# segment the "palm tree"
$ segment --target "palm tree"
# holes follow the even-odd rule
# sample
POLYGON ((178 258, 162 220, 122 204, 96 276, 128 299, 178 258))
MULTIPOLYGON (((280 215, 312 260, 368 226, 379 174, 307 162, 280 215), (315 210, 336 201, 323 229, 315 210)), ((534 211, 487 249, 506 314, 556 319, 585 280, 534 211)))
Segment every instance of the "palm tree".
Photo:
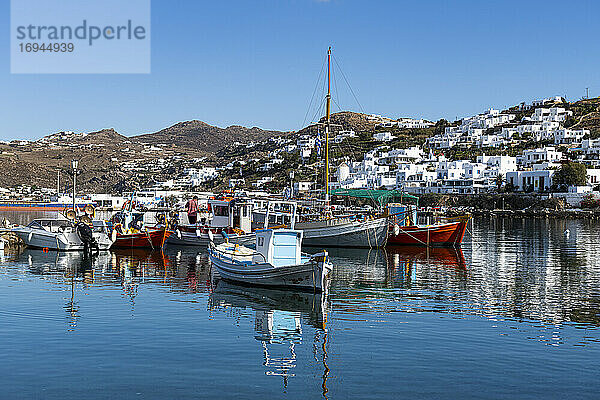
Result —
POLYGON ((497 189, 499 192, 504 182, 504 175, 500 173, 499 173, 496 178, 495 180, 497 187, 497 189))

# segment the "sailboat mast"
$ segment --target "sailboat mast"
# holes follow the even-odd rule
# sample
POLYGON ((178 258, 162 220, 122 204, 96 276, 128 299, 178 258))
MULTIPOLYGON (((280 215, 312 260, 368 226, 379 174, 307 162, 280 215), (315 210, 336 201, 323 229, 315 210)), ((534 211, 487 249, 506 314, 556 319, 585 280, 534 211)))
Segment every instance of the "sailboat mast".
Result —
POLYGON ((330 122, 331 100, 330 84, 331 72, 331 46, 328 49, 328 78, 328 86, 326 100, 326 114, 325 137, 325 201, 329 203, 329 138, 330 122))

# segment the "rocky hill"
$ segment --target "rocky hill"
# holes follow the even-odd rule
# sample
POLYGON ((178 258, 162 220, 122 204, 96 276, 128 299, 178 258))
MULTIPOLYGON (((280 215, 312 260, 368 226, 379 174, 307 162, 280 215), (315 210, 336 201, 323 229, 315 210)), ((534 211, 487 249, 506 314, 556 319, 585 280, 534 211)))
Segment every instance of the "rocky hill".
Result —
POLYGON ((590 137, 593 139, 600 137, 600 98, 592 98, 588 99, 584 99, 573 103, 568 103, 566 108, 567 108, 574 112, 574 116, 564 125, 572 129, 586 129, 590 130, 590 137))
POLYGON ((81 188, 91 191, 106 191, 110 192, 133 189, 177 176, 185 168, 202 159, 202 165, 222 165, 221 159, 227 158, 227 153, 222 151, 228 145, 235 142, 243 144, 264 141, 271 137, 289 135, 289 133, 236 126, 221 128, 195 120, 181 122, 157 132, 127 137, 120 134, 112 128, 86 133, 60 132, 49 135, 33 142, 15 141, 8 143, 0 143, 0 167, 5 173, 0 175, 0 187, 12 187, 22 185, 41 187, 55 187, 59 170, 64 185, 70 185, 71 160, 78 158, 81 172, 78 181, 81 188), (159 160, 170 160, 166 165, 159 160))
MULTIPOLYGON (((23 185, 43 187, 55 187, 57 174, 60 170, 67 187, 70 180, 70 163, 72 159, 80 160, 81 174, 78 181, 83 189, 90 191, 116 192, 133 189, 174 178, 187 167, 224 166, 234 160, 248 160, 241 177, 237 168, 225 172, 219 186, 227 185, 227 178, 244 177, 248 181, 268 175, 285 182, 291 170, 295 171, 297 176, 312 177, 315 172, 309 166, 318 164, 316 152, 302 166, 297 153, 278 153, 286 161, 272 170, 262 172, 258 170, 270 153, 281 148, 282 143, 294 143, 296 138, 304 134, 316 134, 318 126, 312 125, 295 132, 283 132, 236 126, 221 128, 196 120, 179 123, 156 132, 127 137, 110 128, 88 133, 61 132, 50 135, 33 142, 15 141, 8 143, 0 143, 0 167, 4 172, 0 177, 0 187, 8 188, 23 185)), ((386 128, 376 127, 380 121, 365 114, 350 112, 340 112, 331 115, 333 127, 332 138, 339 130, 355 130, 357 136, 336 144, 332 141, 330 145, 330 161, 334 164, 347 158, 359 161, 365 152, 382 144, 372 139, 372 133, 382 129, 393 132, 395 139, 386 145, 400 148, 422 144, 428 137, 442 132, 449 123, 442 119, 431 127, 422 129, 386 128)), ((574 111, 573 117, 564 124, 569 127, 590 129, 591 138, 600 137, 600 98, 593 98, 559 105, 574 111)), ((481 151, 492 154, 491 149, 469 149, 470 153, 455 156, 470 157, 481 151)))
POLYGON ((285 132, 265 130, 256 127, 248 128, 234 125, 224 128, 213 126, 198 120, 192 120, 178 123, 172 126, 154 133, 144 134, 130 138, 138 143, 167 144, 173 145, 214 153, 218 151, 227 144, 235 142, 244 143, 265 140, 274 136, 281 136, 289 134, 285 132))
MULTIPOLYGON (((374 120, 369 120, 369 116, 366 114, 347 111, 331 114, 330 118, 332 126, 332 131, 336 132, 340 130, 353 130, 356 132, 369 132, 373 131, 379 122, 374 120)), ((311 125, 302 129, 297 132, 298 135, 309 134, 316 134, 318 126, 316 125, 311 125)), ((325 118, 324 116, 318 123, 325 123, 325 118)))

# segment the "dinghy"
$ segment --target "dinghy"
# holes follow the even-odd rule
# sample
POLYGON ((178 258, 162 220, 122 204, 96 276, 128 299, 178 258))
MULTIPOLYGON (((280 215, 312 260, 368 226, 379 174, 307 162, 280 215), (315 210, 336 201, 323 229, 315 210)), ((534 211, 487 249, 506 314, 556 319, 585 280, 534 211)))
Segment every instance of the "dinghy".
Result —
POLYGON ((302 236, 302 231, 291 229, 265 229, 256 232, 256 250, 228 242, 216 245, 212 241, 209 247, 209 255, 211 263, 223 280, 255 286, 290 288, 318 293, 326 290, 326 278, 332 268, 328 255, 326 251, 311 255, 301 254, 302 236))

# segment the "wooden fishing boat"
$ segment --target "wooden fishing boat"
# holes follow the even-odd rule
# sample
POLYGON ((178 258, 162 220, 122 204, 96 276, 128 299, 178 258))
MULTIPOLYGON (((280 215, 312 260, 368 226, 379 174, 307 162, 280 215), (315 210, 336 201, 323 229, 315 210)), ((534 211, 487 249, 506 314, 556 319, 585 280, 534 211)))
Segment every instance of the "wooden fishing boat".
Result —
POLYGON ((256 232, 256 250, 230 243, 225 243, 218 245, 211 243, 209 250, 210 261, 222 279, 242 284, 257 286, 287 288, 316 292, 323 292, 326 288, 326 277, 332 268, 326 251, 313 255, 301 254, 302 232, 294 229, 266 229, 256 232))
POLYGON ((222 199, 210 199, 208 202, 208 208, 210 216, 207 221, 202 221, 195 224, 178 224, 174 229, 174 234, 169 236, 167 244, 171 245, 188 246, 198 246, 206 248, 210 243, 209 232, 213 235, 213 242, 217 243, 221 243, 227 240, 232 243, 248 246, 254 245, 255 239, 254 233, 251 232, 252 218, 252 205, 236 199, 230 198, 222 199))
POLYGON ((303 244, 306 246, 364 248, 377 248, 385 246, 388 234, 388 222, 385 217, 373 219, 367 218, 358 218, 354 216, 348 217, 338 217, 310 222, 300 222, 296 224, 297 228, 302 230, 304 234, 304 239, 303 244))
POLYGON ((163 228, 153 229, 149 228, 144 231, 132 233, 121 233, 116 230, 113 230, 113 243, 111 248, 141 248, 162 249, 166 239, 172 234, 172 232, 163 228))
POLYGON ((414 225, 402 226, 399 224, 392 224, 390 235, 387 241, 387 245, 403 245, 430 246, 457 247, 461 245, 470 217, 463 217, 459 220, 445 223, 438 223, 431 225, 414 225))

